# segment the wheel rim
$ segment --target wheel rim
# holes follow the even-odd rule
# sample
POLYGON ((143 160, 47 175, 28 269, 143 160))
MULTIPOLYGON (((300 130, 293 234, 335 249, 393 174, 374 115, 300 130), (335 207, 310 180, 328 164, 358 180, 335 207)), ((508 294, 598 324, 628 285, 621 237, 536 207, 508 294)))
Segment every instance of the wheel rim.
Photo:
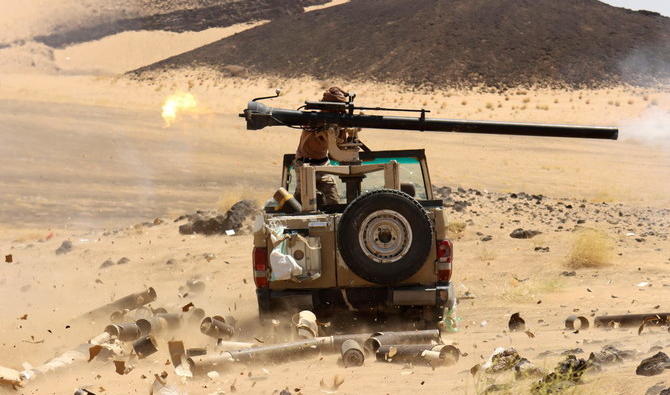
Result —
POLYGON ((406 255, 410 248, 412 241, 412 231, 409 223, 402 215, 395 211, 391 210, 379 210, 372 213, 366 217, 361 226, 359 232, 359 243, 364 253, 370 258, 380 263, 387 263, 396 262, 406 255))

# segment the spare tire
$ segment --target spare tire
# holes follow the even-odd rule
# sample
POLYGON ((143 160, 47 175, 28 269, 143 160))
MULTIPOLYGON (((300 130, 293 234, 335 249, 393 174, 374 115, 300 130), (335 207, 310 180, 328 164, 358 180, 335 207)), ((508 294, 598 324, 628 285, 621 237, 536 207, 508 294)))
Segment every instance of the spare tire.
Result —
POLYGON ((401 282, 415 274, 424 264, 434 246, 433 226, 426 212, 420 204, 409 195, 400 191, 383 189, 367 193, 354 200, 344 211, 338 225, 338 249, 344 261, 355 274, 368 281, 379 284, 387 285, 401 282))

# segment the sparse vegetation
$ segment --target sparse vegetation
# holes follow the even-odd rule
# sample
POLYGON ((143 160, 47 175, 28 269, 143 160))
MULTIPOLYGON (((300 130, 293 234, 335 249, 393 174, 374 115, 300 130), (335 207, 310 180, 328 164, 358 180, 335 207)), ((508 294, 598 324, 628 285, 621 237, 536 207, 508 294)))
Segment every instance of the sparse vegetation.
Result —
POLYGON ((450 222, 447 226, 447 231, 448 237, 457 239, 462 237, 465 230, 467 226, 466 223, 462 222, 450 222))
POLYGON ((612 249, 614 245, 613 241, 607 234, 602 231, 594 229, 584 229, 578 233, 571 250, 567 263, 570 268, 593 268, 605 266, 611 263, 612 249))
POLYGON ((501 298, 506 301, 512 303, 536 303, 544 294, 556 292, 562 289, 565 284, 558 278, 546 278, 542 279, 529 279, 522 282, 512 278, 510 285, 506 286, 502 293, 501 298))

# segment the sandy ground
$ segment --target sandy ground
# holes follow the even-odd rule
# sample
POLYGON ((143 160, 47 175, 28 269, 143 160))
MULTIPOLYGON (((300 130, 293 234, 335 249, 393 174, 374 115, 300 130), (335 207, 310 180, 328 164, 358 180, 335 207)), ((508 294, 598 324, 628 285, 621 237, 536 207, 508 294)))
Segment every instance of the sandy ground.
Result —
POLYGON ((161 31, 157 32, 141 31, 125 32, 106 37, 100 40, 71 46, 54 52, 55 62, 58 68, 64 71, 72 73, 117 74, 138 68, 147 64, 146 61, 155 62, 179 53, 188 51, 218 40, 222 38, 262 24, 262 22, 235 25, 223 28, 213 28, 198 32, 190 32, 178 33, 161 31), (107 60, 104 65, 99 61, 101 57, 107 60), (154 42, 152 46, 143 45, 148 42, 154 42), (118 51, 118 48, 126 48, 126 51, 118 51))
MULTIPOLYGON (((118 37, 67 49, 76 70, 0 74, 0 256, 12 254, 15 263, 0 263, 0 307, 5 319, 0 322, 0 365, 20 369, 23 361, 36 365, 83 342, 103 329, 107 322, 78 323, 74 317, 123 295, 152 285, 160 295, 155 305, 176 309, 191 301, 211 314, 235 314, 244 329, 241 340, 264 335, 255 320, 256 312, 250 264, 251 237, 180 236, 173 218, 200 208, 225 207, 245 196, 264 201, 278 184, 282 154, 294 151, 297 132, 278 128, 249 133, 237 115, 249 99, 283 87, 285 94, 274 102, 278 106, 297 107, 303 100, 318 98, 324 86, 339 81, 222 78, 194 69, 147 83, 106 75, 81 74, 82 70, 114 71, 150 60, 159 52, 135 51, 132 59, 121 60, 117 54, 132 42, 150 46, 153 39, 166 38, 159 31, 135 41, 118 37), (190 91, 199 103, 196 111, 182 115, 168 128, 159 114, 165 97, 179 91, 190 91), (179 287, 196 276, 208 284, 204 294, 179 297, 179 287), (56 256, 55 249, 67 238, 75 245, 70 253, 56 256), (103 260, 129 258, 131 262, 101 270, 103 260), (163 217, 166 223, 151 227, 135 224, 163 217)), ((125 376, 116 375, 113 366, 96 361, 32 383, 19 394, 70 393, 82 385, 96 393, 146 393, 156 372, 168 371, 168 381, 191 393, 235 392, 271 394, 286 387, 293 393, 323 393, 318 382, 339 375, 345 380, 337 393, 479 393, 487 386, 482 377, 472 378, 468 369, 486 359, 497 346, 512 346, 540 366, 551 368, 560 356, 538 357, 544 351, 560 352, 579 346, 587 355, 608 343, 641 351, 640 357, 587 377, 575 393, 639 394, 660 381, 670 386, 668 373, 648 379, 634 374, 635 366, 656 344, 669 351, 669 334, 661 329, 601 331, 563 332, 563 319, 574 312, 585 314, 670 311, 670 244, 658 236, 641 243, 620 234, 607 222, 596 225, 616 239, 616 253, 607 267, 577 270, 576 277, 561 277, 575 235, 571 232, 558 232, 531 215, 498 211, 494 205, 450 215, 454 222, 472 221, 456 243, 455 282, 460 296, 469 290, 476 298, 459 304, 460 331, 443 337, 457 343, 464 355, 456 365, 437 369, 369 362, 361 369, 343 369, 333 354, 288 364, 242 367, 225 372, 217 379, 200 379, 181 384, 166 361, 165 339, 160 339, 161 350, 125 376), (521 311, 535 337, 505 332, 508 316, 521 311), (515 225, 545 231, 537 240, 514 240, 507 235, 515 225), (534 246, 550 246, 550 253, 538 254, 534 246), (477 232, 494 236, 492 241, 484 244, 477 232)), ((554 197, 637 207, 670 207, 669 96, 667 91, 622 87, 589 91, 515 90, 505 94, 450 90, 422 93, 399 87, 362 83, 346 86, 357 93, 360 104, 430 108, 437 117, 619 125, 624 139, 619 142, 376 131, 364 132, 365 142, 374 149, 426 148, 433 183, 502 193, 522 191, 554 197)), ((641 217, 635 228, 668 233, 667 217, 641 217)), ((195 329, 179 335, 191 347, 211 343, 195 329)), ((181 38, 175 48, 195 42, 185 36, 181 38)), ((525 392, 532 381, 524 381, 516 391, 525 392)), ((10 388, 0 387, 0 393, 14 393, 10 388)))
MULTIPOLYGON (((228 192, 249 189, 263 201, 279 179, 282 154, 294 151, 296 131, 278 128, 249 133, 237 115, 251 98, 272 92, 271 86, 284 86, 287 94, 275 102, 277 106, 295 107, 306 99, 318 97, 319 81, 274 81, 227 79, 203 83, 201 77, 187 77, 147 87, 132 81, 103 77, 48 75, 0 75, 2 155, 8 159, 3 165, 2 221, 15 226, 41 222, 42 217, 58 227, 161 215, 165 212, 187 211, 212 206, 228 192), (179 115, 175 125, 166 129, 159 113, 166 96, 179 91, 191 90, 200 104, 196 114, 179 115), (11 206, 24 207, 24 211, 11 210, 11 206), (101 196, 109 203, 99 205, 101 196)), ((365 142, 375 149, 426 148, 434 183, 501 191, 530 191, 552 196, 621 201, 642 205, 667 206, 670 189, 669 158, 663 135, 651 140, 633 141, 655 133, 662 135, 669 104, 667 93, 636 92, 621 88, 611 90, 564 92, 541 91, 505 96, 467 92, 441 92, 434 95, 396 92, 365 85, 356 86, 361 104, 435 108, 435 116, 477 119, 622 125, 623 140, 619 142, 378 131, 364 132, 365 142), (607 104, 615 99, 621 106, 607 104)))

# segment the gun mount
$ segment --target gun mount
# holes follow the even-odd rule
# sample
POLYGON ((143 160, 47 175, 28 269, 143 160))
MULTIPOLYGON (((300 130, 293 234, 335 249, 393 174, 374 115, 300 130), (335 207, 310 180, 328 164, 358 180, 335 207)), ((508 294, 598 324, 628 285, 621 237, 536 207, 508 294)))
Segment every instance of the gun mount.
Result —
MULTIPOLYGON (((524 123, 516 123, 427 118, 426 114, 431 111, 423 109, 405 109, 374 107, 361 107, 353 105, 353 94, 348 103, 330 102, 307 102, 297 110, 273 108, 257 101, 252 101, 240 116, 246 119, 247 130, 258 130, 271 126, 284 126, 302 128, 324 128, 333 127, 408 130, 426 132, 446 132, 507 135, 618 140, 618 129, 610 127, 524 123), (419 113, 419 117, 408 117, 354 113, 358 111, 376 111, 415 112, 419 113)), ((364 144, 356 144, 359 140, 335 143, 333 134, 329 147, 332 157, 343 162, 356 162, 359 148, 364 148, 364 144)))

